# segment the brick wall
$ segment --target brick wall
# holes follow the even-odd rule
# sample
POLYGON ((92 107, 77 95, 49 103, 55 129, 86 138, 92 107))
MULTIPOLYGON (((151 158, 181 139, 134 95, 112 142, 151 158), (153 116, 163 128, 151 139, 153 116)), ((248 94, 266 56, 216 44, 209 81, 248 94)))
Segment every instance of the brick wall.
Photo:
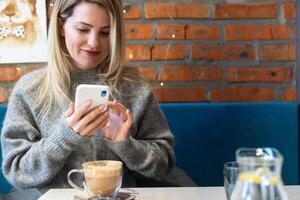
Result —
MULTIPOLYGON (((126 57, 131 65, 139 68, 153 85, 160 102, 188 102, 192 101, 209 102, 239 102, 268 101, 296 101, 296 73, 295 18, 296 14, 295 8, 296 0, 267 1, 251 0, 227 1, 240 3, 224 3, 224 1, 196 0, 179 0, 159 2, 126 0, 124 4, 124 16, 126 20, 126 36, 127 40, 126 57)), ((45 65, 39 62, 38 64, 26 64, 0 65, 0 102, 6 102, 14 84, 23 74, 45 65)))

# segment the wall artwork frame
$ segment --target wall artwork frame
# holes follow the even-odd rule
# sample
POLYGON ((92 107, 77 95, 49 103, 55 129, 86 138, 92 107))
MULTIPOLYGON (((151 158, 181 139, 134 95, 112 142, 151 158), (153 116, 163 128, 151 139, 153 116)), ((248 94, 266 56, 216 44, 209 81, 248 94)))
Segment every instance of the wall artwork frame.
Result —
POLYGON ((0 0, 0 63, 24 63, 47 62, 47 21, 46 0, 0 0))

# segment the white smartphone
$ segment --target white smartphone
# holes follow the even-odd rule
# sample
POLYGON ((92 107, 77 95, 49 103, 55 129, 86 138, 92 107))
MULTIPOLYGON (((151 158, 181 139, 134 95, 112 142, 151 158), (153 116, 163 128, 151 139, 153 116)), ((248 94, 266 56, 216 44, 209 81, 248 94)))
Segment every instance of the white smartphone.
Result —
POLYGON ((97 106, 101 104, 104 104, 105 106, 105 110, 107 107, 107 103, 109 99, 109 87, 105 85, 95 85, 83 84, 79 84, 76 89, 75 102, 75 112, 79 111, 78 110, 83 104, 89 100, 93 101, 92 102, 92 104, 90 107, 87 112, 88 112, 97 106))

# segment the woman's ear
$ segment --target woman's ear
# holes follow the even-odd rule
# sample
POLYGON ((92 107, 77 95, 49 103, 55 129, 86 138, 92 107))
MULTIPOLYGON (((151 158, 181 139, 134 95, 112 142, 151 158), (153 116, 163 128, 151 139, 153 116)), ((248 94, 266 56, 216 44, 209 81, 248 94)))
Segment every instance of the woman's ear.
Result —
POLYGON ((64 24, 60 18, 58 18, 58 27, 60 36, 63 37, 65 36, 64 25, 64 24))

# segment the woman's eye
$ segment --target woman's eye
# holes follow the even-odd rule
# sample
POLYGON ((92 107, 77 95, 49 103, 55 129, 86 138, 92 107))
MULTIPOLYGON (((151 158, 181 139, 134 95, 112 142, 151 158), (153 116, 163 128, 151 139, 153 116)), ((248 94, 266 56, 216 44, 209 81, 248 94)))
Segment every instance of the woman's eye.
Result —
POLYGON ((90 30, 87 29, 77 28, 78 31, 84 33, 86 33, 90 30))
POLYGON ((109 34, 109 32, 100 32, 101 35, 108 36, 109 34))

